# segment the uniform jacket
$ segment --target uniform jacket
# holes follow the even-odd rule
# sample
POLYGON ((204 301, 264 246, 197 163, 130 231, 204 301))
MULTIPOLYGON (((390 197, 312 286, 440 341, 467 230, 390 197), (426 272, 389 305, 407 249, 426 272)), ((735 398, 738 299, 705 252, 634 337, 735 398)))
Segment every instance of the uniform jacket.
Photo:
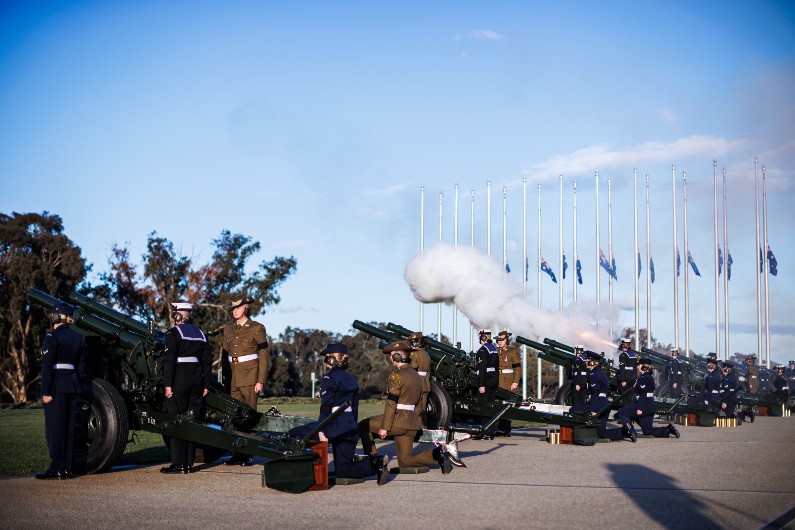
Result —
POLYGON ((589 408, 589 412, 597 412, 609 404, 609 400, 607 397, 609 385, 607 376, 599 366, 595 366, 588 374, 588 383, 590 398, 588 404, 589 408))
POLYGON ((747 366, 746 371, 746 378, 749 392, 756 394, 759 388, 759 372, 757 364, 752 363, 747 366))
POLYGON ((512 384, 519 384, 521 377, 521 363, 518 349, 514 347, 505 345, 507 346, 498 349, 499 379, 499 386, 509 391, 512 384), (510 372, 503 372, 510 369, 510 372))
POLYGON ((259 383, 264 385, 267 377, 269 360, 268 347, 265 326, 249 318, 244 324, 239 325, 235 322, 225 324, 222 352, 223 361, 231 364, 231 387, 238 387, 250 386, 259 383), (237 358, 253 354, 257 354, 257 359, 249 361, 237 362, 237 358))
POLYGON ((627 382, 627 388, 631 387, 635 382, 637 378, 637 365, 638 357, 637 352, 631 349, 621 351, 619 358, 619 368, 617 376, 618 382, 627 382))
POLYGON ((212 358, 212 350, 203 332, 191 322, 175 325, 165 333, 164 372, 164 386, 173 387, 177 384, 196 384, 208 388, 211 380, 212 358), (178 358, 195 357, 199 362, 178 362, 178 358))
POLYGON ((391 373, 388 379, 387 392, 387 398, 381 428, 390 431, 394 428, 412 430, 421 430, 422 426, 416 407, 419 403, 422 392, 423 384, 422 377, 410 365, 406 364, 399 369, 391 373), (398 409, 398 405, 414 406, 415 410, 398 409))
POLYGON ((676 383, 678 387, 681 387, 683 383, 683 363, 677 357, 676 359, 672 359, 669 368, 669 376, 668 380, 672 383, 676 383))
POLYGON ((354 376, 344 369, 335 366, 322 379, 320 384, 321 404, 318 420, 322 421, 348 401, 351 401, 350 410, 343 413, 323 430, 324 434, 330 439, 339 438, 358 438, 357 424, 359 399, 359 386, 354 376))
POLYGON ((778 399, 783 402, 789 398, 790 391, 787 379, 781 375, 777 375, 773 382, 775 390, 775 394, 778 399))
POLYGON ((723 376, 720 387, 720 401, 728 406, 732 406, 736 404, 736 399, 737 383, 736 378, 732 372, 731 372, 723 376))
POLYGON ((588 386, 588 373, 586 365, 586 360, 585 356, 581 354, 574 357, 571 367, 571 377, 573 385, 580 385, 582 389, 588 386))
POLYGON ((428 393, 430 392, 430 381, 432 360, 427 352, 423 347, 419 349, 411 352, 410 356, 411 360, 411 365, 420 375, 423 379, 423 392, 428 393))
POLYGON ((722 377, 718 370, 714 369, 706 374, 704 378, 704 383, 703 398, 705 404, 713 405, 717 405, 721 404, 720 389, 722 377))
POLYGON ((642 410, 645 415, 653 415, 656 411, 656 405, 654 397, 655 384, 653 374, 644 371, 638 378, 635 384, 635 392, 638 409, 642 410))
POLYGON ((487 342, 480 347, 476 354, 476 377, 478 387, 497 386, 498 382, 499 357, 496 348, 493 343, 487 342))
POLYGON ((77 393, 82 392, 82 383, 87 380, 84 351, 85 347, 83 337, 64 323, 46 334, 42 347, 41 376, 41 387, 43 396, 52 396, 56 394, 77 393), (73 369, 63 368, 56 368, 56 365, 66 365, 73 365, 73 369))

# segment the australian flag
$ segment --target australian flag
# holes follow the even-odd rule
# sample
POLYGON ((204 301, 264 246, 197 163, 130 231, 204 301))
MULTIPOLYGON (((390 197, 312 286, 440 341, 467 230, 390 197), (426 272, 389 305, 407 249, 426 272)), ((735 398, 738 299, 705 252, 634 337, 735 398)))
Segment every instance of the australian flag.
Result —
POLYGON ((654 283, 655 281, 655 272, 653 258, 650 254, 649 260, 650 262, 650 274, 651 282, 654 283))
POLYGON ((511 271, 509 264, 506 261, 505 268, 506 273, 510 273, 511 271))
POLYGON ((764 257, 763 252, 761 247, 759 247, 759 272, 761 275, 764 271, 764 257))
POLYGON ((723 260, 723 255, 722 251, 720 247, 718 247, 718 275, 720 276, 722 272, 723 260))
POLYGON ((773 276, 777 276, 777 261, 774 255, 772 250, 768 244, 767 246, 767 255, 769 266, 769 271, 773 276))
POLYGON ((567 259, 566 261, 565 251, 563 254, 563 263, 562 270, 563 268, 562 274, 563 279, 567 278, 566 277, 566 273, 568 266, 567 259))
POLYGON ((731 255, 730 252, 727 246, 727 262, 726 260, 727 267, 726 265, 727 273, 727 278, 730 282, 731 278, 731 265, 733 264, 733 260, 731 255))
POLYGON ((638 278, 640 278, 642 266, 641 268, 641 255, 639 251, 637 256, 638 262, 638 278))
POLYGON ((681 262, 679 250, 677 245, 676 252, 676 274, 678 278, 680 275, 681 262))
POLYGON ((582 268, 580 260, 578 256, 576 256, 576 267, 577 281, 581 286, 583 282, 581 272, 582 268))
POLYGON ((600 248, 599 255, 599 259, 600 265, 608 274, 608 275, 617 279, 615 276, 615 269, 611 267, 611 266, 604 254, 600 248))
POLYGON ((615 260, 611 252, 611 264, 612 274, 613 278, 617 281, 617 270, 615 260))
POLYGON ((687 252, 688 256, 688 262, 691 266, 695 274, 695 275, 700 277, 701 275, 695 263, 689 250, 689 248, 687 252))
POLYGON ((557 281, 555 274, 549 266, 545 259, 542 256, 541 261, 541 271, 547 273, 555 284, 557 281))
POLYGON ((529 277, 529 258, 526 257, 525 277, 525 281, 527 281, 529 277))

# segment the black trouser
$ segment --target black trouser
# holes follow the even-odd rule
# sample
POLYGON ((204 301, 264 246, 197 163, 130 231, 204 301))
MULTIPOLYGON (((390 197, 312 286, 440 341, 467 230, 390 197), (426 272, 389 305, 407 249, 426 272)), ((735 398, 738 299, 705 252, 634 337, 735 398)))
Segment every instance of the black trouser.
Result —
POLYGON ((654 414, 645 414, 637 415, 637 404, 629 404, 619 409, 615 415, 615 420, 623 425, 628 429, 632 428, 632 421, 636 422, 640 427, 644 435, 651 435, 657 438, 666 438, 670 437, 670 433, 667 427, 653 427, 653 418, 654 414))
POLYGON ((363 460, 358 461, 354 461, 353 458, 358 441, 358 437, 354 432, 351 436, 328 439, 332 446, 336 476, 339 478, 362 478, 374 475, 370 462, 369 457, 363 460))
MULTIPOLYGON (((167 408, 169 415, 174 417, 192 410, 195 418, 198 418, 201 411, 203 392, 203 386, 200 384, 181 384, 175 383, 172 397, 166 400, 167 408)), ((195 443, 173 437, 171 439, 171 461, 173 465, 184 466, 193 466, 195 455, 195 443)))
POLYGON ((52 396, 54 400, 44 407, 45 415, 45 436, 51 461, 51 470, 61 472, 65 471, 72 472, 72 466, 74 435, 74 427, 78 395, 73 393, 57 393, 52 396))

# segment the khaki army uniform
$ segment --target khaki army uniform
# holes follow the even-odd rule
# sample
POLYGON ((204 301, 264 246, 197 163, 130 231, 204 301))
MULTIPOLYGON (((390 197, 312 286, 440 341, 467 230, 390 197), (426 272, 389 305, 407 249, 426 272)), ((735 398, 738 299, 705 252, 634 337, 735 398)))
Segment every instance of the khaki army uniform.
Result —
POLYGON ((521 363, 518 348, 507 346, 498 349, 499 359, 499 388, 511 391, 511 384, 519 384, 521 377, 521 363))
POLYGON ((223 362, 228 362, 231 368, 231 378, 228 389, 231 396, 247 404, 256 410, 257 404, 257 396, 254 390, 255 383, 265 384, 268 371, 269 357, 265 326, 249 318, 240 326, 236 322, 225 324, 222 351, 223 362))
POLYGON ((376 455, 376 449, 373 436, 381 429, 387 430, 389 436, 395 440, 398 466, 403 467, 416 467, 432 465, 438 462, 434 458, 432 449, 415 454, 412 453, 414 440, 418 430, 423 429, 416 409, 421 397, 423 386, 423 379, 412 367, 407 364, 390 374, 388 379, 387 396, 384 414, 368 418, 359 422, 359 430, 364 452, 369 455, 376 455))
POLYGON ((747 365, 746 378, 746 382, 749 393, 756 395, 759 390, 759 369, 754 358, 754 362, 747 365))
POLYGON ((423 428, 427 427, 427 406, 428 396, 430 392, 431 385, 430 381, 431 371, 431 359, 427 352, 424 348, 419 348, 418 350, 412 351, 410 355, 411 359, 411 365, 423 379, 423 387, 419 403, 417 409, 418 414, 423 428))

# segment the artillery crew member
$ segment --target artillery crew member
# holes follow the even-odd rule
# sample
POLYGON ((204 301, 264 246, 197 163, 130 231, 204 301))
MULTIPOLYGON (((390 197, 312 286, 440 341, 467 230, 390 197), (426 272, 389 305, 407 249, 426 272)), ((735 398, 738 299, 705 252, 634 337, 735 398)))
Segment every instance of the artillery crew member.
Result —
POLYGON ((351 403, 339 416, 318 433, 317 438, 321 440, 328 440, 332 446, 336 478, 364 478, 376 474, 379 485, 384 485, 387 475, 389 456, 375 455, 366 460, 354 461, 355 448, 359 439, 357 426, 359 399, 359 387, 355 377, 348 370, 348 346, 339 344, 330 344, 321 352, 327 372, 322 379, 320 385, 321 406, 318 421, 293 428, 289 432, 291 437, 303 438, 321 422, 347 403, 351 403))
POLYGON ((773 385, 775 389, 775 395, 779 402, 787 406, 790 394, 790 390, 787 379, 784 376, 785 366, 776 366, 775 369, 776 376, 773 382, 773 385))
MULTIPOLYGON (((498 387, 513 392, 518 388, 521 376, 521 363, 518 349, 509 345, 511 333, 506 330, 499 332, 496 337, 499 369, 499 374, 498 387)), ((511 420, 500 419, 498 422, 497 434, 509 437, 511 429, 511 420)))
POLYGON ((619 392, 623 392, 634 385, 637 375, 637 365, 638 357, 637 352, 630 348, 631 341, 628 337, 621 340, 619 347, 619 369, 617 374, 617 378, 619 383, 619 392))
POLYGON ((790 359, 788 368, 784 371, 784 376, 787 380, 791 393, 794 388, 795 390, 795 361, 791 360, 790 359))
POLYGON ((53 328, 45 337, 42 347, 41 358, 41 388, 45 419, 45 436, 51 461, 50 467, 45 471, 34 476, 38 479, 72 479, 73 441, 74 428, 78 397, 88 379, 85 367, 85 344, 82 336, 68 327, 73 321, 73 307, 64 303, 59 303, 50 310, 49 315, 53 328))
MULTIPOLYGON (((245 403, 256 412, 258 395, 263 389, 267 377, 269 360, 268 346, 265 326, 251 319, 249 306, 255 301, 250 296, 241 296, 232 300, 230 307, 234 321, 225 325, 221 355, 224 387, 231 396, 245 403)), ((253 465, 253 457, 236 453, 231 459, 224 462, 225 465, 253 465)))
POLYGON ((678 348, 671 348, 670 352, 671 360, 669 368, 669 375, 668 379, 670 386, 670 395, 674 398, 679 398, 682 394, 684 390, 683 385, 684 381, 683 372, 683 364, 679 357, 679 352, 678 348))
MULTIPOLYGON (((185 302, 171 303, 172 317, 175 325, 165 333, 164 370, 164 382, 167 410, 172 418, 191 411, 194 418, 198 418, 201 411, 203 397, 207 395, 212 371, 212 351, 205 335, 191 320, 193 305, 185 302)), ((189 474, 192 470, 195 453, 195 443, 171 436, 171 465, 159 471, 169 474, 189 474)))
POLYGON ((418 414, 423 428, 427 428, 427 402, 431 387, 430 379, 431 375, 431 359, 424 347, 424 335, 419 331, 408 335, 407 340, 412 347, 411 356, 411 365, 423 379, 423 388, 420 401, 418 407, 418 414))
POLYGON ((607 422, 610 402, 608 398, 609 383, 607 376, 601 368, 600 364, 601 358, 596 352, 586 351, 587 358, 586 365, 588 372, 589 402, 569 408, 571 413, 587 413, 597 418, 597 435, 599 439, 622 440, 626 436, 635 442, 637 437, 634 430, 620 429, 607 429, 607 422))
POLYGON ((571 393, 573 405, 581 405, 586 403, 588 398, 588 372, 586 364, 587 358, 583 346, 574 345, 574 357, 571 366, 571 393))
POLYGON ((384 414, 364 419, 358 425, 364 452, 372 457, 377 455, 373 434, 384 440, 390 435, 395 441, 398 467, 418 467, 439 464, 444 475, 449 473, 454 465, 464 466, 460 460, 453 460, 449 454, 440 447, 416 453, 412 452, 415 437, 422 428, 416 408, 420 400, 423 386, 422 377, 410 366, 412 346, 406 341, 394 341, 383 348, 383 353, 388 356, 387 362, 397 369, 389 375, 387 387, 387 397, 384 414))
POLYGON ((709 357, 706 364, 708 371, 704 378, 703 393, 703 403, 720 409, 721 398, 720 395, 720 390, 722 378, 722 374, 717 369, 717 360, 709 357))
POLYGON ((749 394, 757 394, 759 390, 759 370, 756 364, 756 355, 752 354, 745 360, 747 361, 746 378, 748 390, 749 394))
POLYGON ((635 396, 635 402, 620 408, 615 415, 615 420, 623 425, 625 430, 633 430, 632 421, 636 422, 641 428, 643 435, 658 438, 668 438, 672 435, 679 439, 680 435, 671 422, 665 427, 653 427, 653 420, 656 410, 656 403, 654 399, 655 384, 653 374, 653 366, 650 359, 643 358, 638 361, 640 374, 634 386, 635 396))
MULTIPOLYGON (((732 368, 728 363, 724 363, 722 368, 723 376, 720 387, 720 394, 721 408, 726 417, 735 417, 736 404, 737 400, 736 394, 738 390, 737 381, 732 368)), ((742 424, 742 419, 738 417, 738 422, 742 424)))
POLYGON ((499 364, 499 356, 491 338, 491 331, 487 330, 479 330, 479 341, 481 345, 476 354, 476 375, 478 390, 478 401, 482 403, 493 401, 499 382, 498 374, 499 364))

